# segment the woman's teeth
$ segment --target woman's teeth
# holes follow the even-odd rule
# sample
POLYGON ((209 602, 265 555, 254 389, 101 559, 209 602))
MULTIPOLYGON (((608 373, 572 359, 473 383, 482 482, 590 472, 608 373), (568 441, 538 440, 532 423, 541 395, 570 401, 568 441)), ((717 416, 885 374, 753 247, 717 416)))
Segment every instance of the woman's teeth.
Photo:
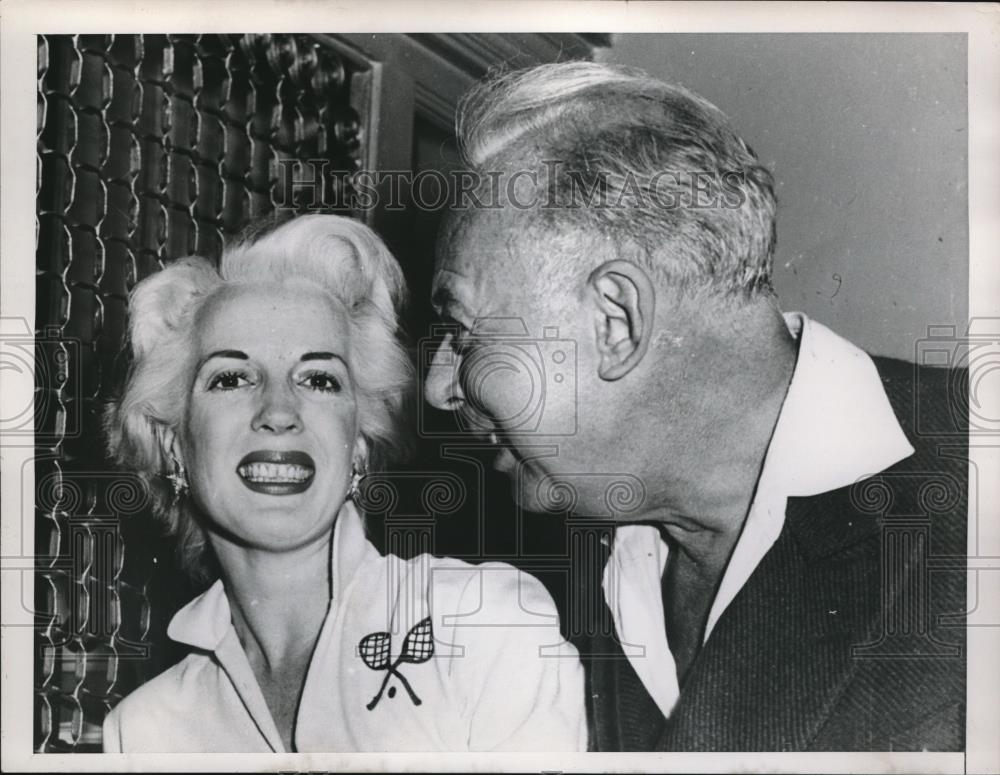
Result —
POLYGON ((253 482, 304 482, 313 476, 313 469, 291 464, 261 463, 253 463, 240 466, 237 471, 241 477, 253 482))

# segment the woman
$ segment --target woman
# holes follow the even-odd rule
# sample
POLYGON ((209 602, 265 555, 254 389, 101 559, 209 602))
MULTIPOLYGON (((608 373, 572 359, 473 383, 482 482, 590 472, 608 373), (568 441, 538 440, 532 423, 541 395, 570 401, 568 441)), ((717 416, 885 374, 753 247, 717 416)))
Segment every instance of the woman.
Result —
POLYGON ((310 214, 226 249, 218 269, 201 257, 184 258, 138 284, 132 294, 130 332, 133 360, 123 397, 107 414, 109 446, 117 460, 146 478, 192 572, 218 576, 213 586, 176 614, 167 635, 192 648, 189 656, 124 699, 105 719, 106 752, 388 751, 401 750, 581 750, 586 746, 582 671, 575 651, 559 638, 553 603, 539 582, 501 563, 473 566, 455 559, 382 557, 367 539, 355 500, 360 474, 399 451, 401 406, 411 383, 411 364, 396 334, 405 285, 398 265, 377 236, 355 220, 310 214))

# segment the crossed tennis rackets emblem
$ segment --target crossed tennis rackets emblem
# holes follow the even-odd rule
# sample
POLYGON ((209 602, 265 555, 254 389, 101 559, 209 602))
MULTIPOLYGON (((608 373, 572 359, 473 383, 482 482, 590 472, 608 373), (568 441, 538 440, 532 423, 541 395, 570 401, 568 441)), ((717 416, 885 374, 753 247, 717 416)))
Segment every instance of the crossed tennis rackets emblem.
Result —
MULTIPOLYGON (((431 617, 426 617, 415 625, 405 636, 400 654, 395 661, 391 661, 391 636, 389 632, 377 632, 364 636, 359 643, 359 653, 366 666, 373 670, 386 670, 386 675, 377 694, 366 706, 368 710, 372 711, 381 699, 391 677, 395 676, 401 682, 415 705, 420 706, 422 701, 415 693, 407 680, 398 670, 401 663, 418 664, 428 661, 433 655, 434 649, 431 617)), ((389 696, 393 697, 396 689, 390 689, 389 696)))

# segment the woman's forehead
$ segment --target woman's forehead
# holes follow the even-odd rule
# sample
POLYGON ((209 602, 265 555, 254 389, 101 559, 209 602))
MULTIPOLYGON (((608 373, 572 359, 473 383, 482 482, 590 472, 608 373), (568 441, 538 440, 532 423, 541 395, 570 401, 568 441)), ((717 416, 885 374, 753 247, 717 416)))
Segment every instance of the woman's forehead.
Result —
POLYGON ((292 281, 280 284, 246 283, 225 285, 206 302, 197 321, 195 332, 203 348, 216 346, 241 344, 257 348, 280 346, 287 350, 314 349, 318 344, 327 347, 337 345, 339 350, 343 349, 349 333, 348 313, 343 304, 314 283, 292 281))

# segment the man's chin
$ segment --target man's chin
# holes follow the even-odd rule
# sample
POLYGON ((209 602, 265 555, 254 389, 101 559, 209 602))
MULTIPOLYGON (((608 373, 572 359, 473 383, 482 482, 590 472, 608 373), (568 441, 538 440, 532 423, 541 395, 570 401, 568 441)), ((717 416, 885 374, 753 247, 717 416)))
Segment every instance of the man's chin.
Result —
POLYGON ((546 507, 538 496, 538 477, 532 466, 516 457, 510 448, 503 448, 498 453, 494 462, 494 468, 508 479, 512 499, 520 507, 529 511, 547 511, 546 507))
POLYGON ((527 511, 543 513, 552 510, 537 497, 536 488, 525 486, 525 482, 520 482, 512 480, 511 485, 512 490, 511 494, 514 501, 519 507, 527 511))
POLYGON ((578 494, 573 484, 557 479, 555 475, 546 471, 539 466, 540 459, 523 460, 510 447, 499 450, 493 467, 508 478, 511 488, 511 496, 515 503, 527 511, 543 513, 563 513, 571 511, 577 506, 578 494))
POLYGON ((523 466, 519 475, 515 472, 507 475, 510 477, 512 498, 521 508, 531 512, 546 513, 564 513, 572 510, 576 504, 576 495, 571 486, 561 483, 550 475, 537 472, 530 466, 523 466))

